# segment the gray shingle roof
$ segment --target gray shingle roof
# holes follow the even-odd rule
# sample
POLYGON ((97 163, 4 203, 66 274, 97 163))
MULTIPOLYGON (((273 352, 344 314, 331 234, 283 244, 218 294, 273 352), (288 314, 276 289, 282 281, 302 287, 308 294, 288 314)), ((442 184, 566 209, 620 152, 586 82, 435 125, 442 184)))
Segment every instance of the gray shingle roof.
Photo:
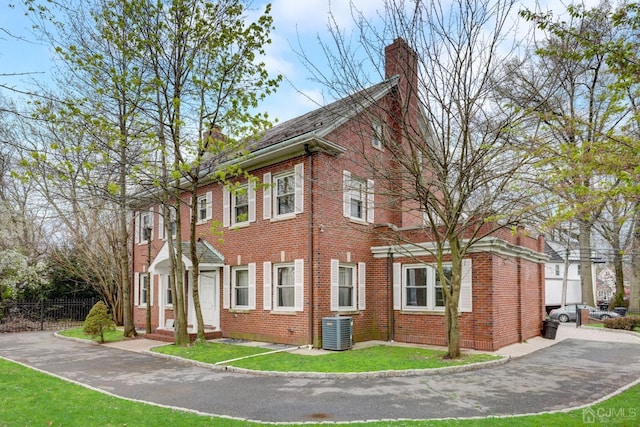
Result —
POLYGON ((277 125, 266 131, 256 143, 252 144, 251 151, 255 151, 268 146, 300 136, 311 133, 321 137, 325 135, 336 127, 388 93, 397 85, 398 77, 396 76, 315 110, 277 125))
MULTIPOLYGON (((202 242, 196 242, 196 251, 200 264, 224 264, 224 259, 214 248, 207 244, 202 242)), ((187 257, 193 262, 191 258, 190 247, 190 242, 188 241, 181 242, 183 256, 187 257)))

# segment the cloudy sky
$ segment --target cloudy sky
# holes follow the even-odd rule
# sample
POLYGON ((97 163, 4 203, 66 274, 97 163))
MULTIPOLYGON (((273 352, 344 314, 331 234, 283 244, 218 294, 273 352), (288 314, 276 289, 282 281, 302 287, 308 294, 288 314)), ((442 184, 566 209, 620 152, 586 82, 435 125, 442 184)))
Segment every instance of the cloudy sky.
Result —
MULTIPOLYGON (((264 107, 272 117, 277 117, 281 121, 297 116, 317 107, 318 102, 329 101, 320 85, 311 81, 309 73, 295 52, 301 48, 323 69, 326 60, 319 47, 318 38, 331 44, 330 36, 327 28, 330 9, 340 28, 348 35, 353 26, 348 0, 271 0, 272 8, 271 14, 274 18, 275 31, 272 35, 273 44, 269 47, 265 61, 273 72, 283 74, 288 81, 283 82, 277 94, 269 99, 264 107)), ((32 23, 24 16, 24 10, 19 6, 10 9, 2 0, 0 7, 0 84, 19 87, 23 87, 25 81, 32 78, 46 81, 50 65, 50 55, 49 49, 35 42, 29 30, 32 23), (3 29, 22 39, 18 40, 5 33, 3 29)), ((351 0, 354 5, 368 18, 375 18, 384 0, 351 0)), ((558 13, 566 8, 557 0, 539 0, 544 10, 549 3, 558 13)), ((523 0, 522 4, 530 8, 535 7, 535 0, 523 0)), ((587 5, 592 6, 596 4, 596 0, 587 0, 587 5)), ((256 5, 265 4, 263 0, 256 0, 256 5)), ((13 0, 8 3, 18 3, 20 0, 13 0)))

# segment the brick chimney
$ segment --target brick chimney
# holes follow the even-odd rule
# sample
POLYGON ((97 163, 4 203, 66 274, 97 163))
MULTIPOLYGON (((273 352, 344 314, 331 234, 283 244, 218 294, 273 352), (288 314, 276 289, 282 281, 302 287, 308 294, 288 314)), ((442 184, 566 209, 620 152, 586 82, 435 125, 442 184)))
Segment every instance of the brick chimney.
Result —
POLYGON ((396 75, 400 75, 399 87, 404 94, 410 94, 415 95, 415 91, 417 87, 418 69, 418 58, 416 53, 403 38, 396 38, 392 44, 385 47, 385 78, 388 79, 396 75))

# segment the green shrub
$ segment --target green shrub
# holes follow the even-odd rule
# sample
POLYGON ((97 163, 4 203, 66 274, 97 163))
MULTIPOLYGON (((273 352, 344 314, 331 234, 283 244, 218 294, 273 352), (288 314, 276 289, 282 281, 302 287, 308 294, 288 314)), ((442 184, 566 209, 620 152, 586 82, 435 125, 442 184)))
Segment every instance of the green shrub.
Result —
POLYGON ((603 320, 604 327, 614 329, 632 330, 636 327, 640 327, 640 316, 626 316, 628 317, 612 318, 603 320))
POLYGON ((111 315, 109 314, 107 306, 102 301, 98 301, 91 309, 85 320, 83 331, 86 335, 90 335, 95 338, 100 336, 100 343, 104 343, 104 333, 107 331, 111 331, 115 330, 115 323, 111 315))

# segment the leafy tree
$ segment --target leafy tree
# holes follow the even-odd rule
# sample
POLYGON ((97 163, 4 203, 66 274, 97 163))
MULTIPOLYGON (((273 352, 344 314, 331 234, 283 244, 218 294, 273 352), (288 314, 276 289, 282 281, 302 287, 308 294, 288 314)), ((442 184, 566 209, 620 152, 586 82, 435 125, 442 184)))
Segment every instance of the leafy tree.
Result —
MULTIPOLYGON (((126 4, 138 17, 137 28, 147 65, 154 73, 148 89, 151 105, 147 113, 153 118, 157 132, 156 151, 159 155, 158 164, 150 183, 159 192, 166 219, 174 212, 176 229, 181 231, 183 220, 190 222, 189 230, 190 256, 193 263, 192 278, 193 297, 198 326, 198 339, 204 339, 204 328, 198 292, 199 271, 196 244, 200 237, 196 233, 196 214, 198 210, 196 194, 198 187, 214 180, 225 181, 230 177, 241 173, 237 168, 223 166, 225 162, 236 157, 245 151, 244 143, 238 142, 264 129, 269 123, 266 117, 254 111, 259 102, 276 88, 279 78, 268 77, 264 62, 259 62, 258 55, 264 55, 264 46, 270 42, 269 33, 272 23, 268 7, 254 22, 248 21, 246 3, 236 0, 225 0, 204 3, 196 0, 174 0, 169 2, 133 1, 126 4), (182 218, 180 207, 187 203, 191 209, 191 218, 182 218)), ((169 239, 167 243, 170 255, 176 326, 176 344, 182 345, 187 343, 184 285, 183 246, 169 239)), ((171 235, 171 221, 165 221, 167 235, 171 235)))
MULTIPOLYGON (((381 25, 368 21, 355 11, 358 44, 355 49, 336 25, 331 30, 335 46, 322 45, 334 75, 315 75, 331 92, 343 97, 370 86, 369 78, 363 71, 365 63, 377 65, 382 62, 375 52, 383 52, 387 42, 401 36, 415 51, 416 69, 411 69, 411 58, 395 67, 391 74, 400 74, 399 87, 403 88, 399 109, 383 105, 380 112, 369 109, 370 97, 352 97, 355 109, 364 111, 363 127, 368 129, 372 120, 386 125, 380 134, 384 151, 393 158, 394 168, 383 168, 370 156, 365 155, 365 145, 355 148, 363 151, 352 160, 359 165, 366 165, 367 173, 374 177, 376 203, 383 198, 389 200, 389 210, 417 222, 416 232, 422 241, 433 242, 432 246, 419 248, 429 252, 437 262, 437 269, 444 296, 448 358, 460 357, 459 305, 463 259, 479 240, 502 228, 514 228, 525 220, 529 207, 526 189, 515 187, 521 168, 527 164, 527 157, 512 154, 518 138, 519 115, 503 109, 497 99, 498 89, 508 52, 501 43, 510 31, 507 25, 515 1, 454 1, 444 6, 437 2, 417 2, 409 9, 403 1, 387 0, 381 25), (449 276, 442 265, 451 262, 452 272, 449 276)), ((389 228, 385 237, 390 244, 414 244, 405 231, 389 228)))
POLYGON ((533 152, 539 160, 536 173, 538 185, 555 195, 559 202, 553 216, 553 221, 575 220, 578 225, 582 286, 582 301, 593 305, 591 264, 592 250, 591 237, 594 224, 599 220, 608 197, 619 192, 621 183, 617 173, 620 164, 612 165, 607 153, 616 153, 622 129, 629 116, 629 109, 624 96, 624 90, 616 84, 617 80, 608 63, 610 47, 621 35, 612 23, 610 6, 606 3, 591 9, 572 5, 567 8, 568 20, 555 19, 549 14, 540 14, 526 10, 521 13, 526 19, 533 20, 545 36, 536 46, 535 54, 525 66, 519 66, 507 86, 513 104, 529 113, 537 121, 526 151, 533 152))
POLYGON ((83 328, 84 333, 93 337, 100 337, 100 343, 105 343, 104 336, 104 332, 115 330, 115 324, 110 313, 108 312, 108 308, 102 301, 98 301, 91 309, 85 320, 83 328))

